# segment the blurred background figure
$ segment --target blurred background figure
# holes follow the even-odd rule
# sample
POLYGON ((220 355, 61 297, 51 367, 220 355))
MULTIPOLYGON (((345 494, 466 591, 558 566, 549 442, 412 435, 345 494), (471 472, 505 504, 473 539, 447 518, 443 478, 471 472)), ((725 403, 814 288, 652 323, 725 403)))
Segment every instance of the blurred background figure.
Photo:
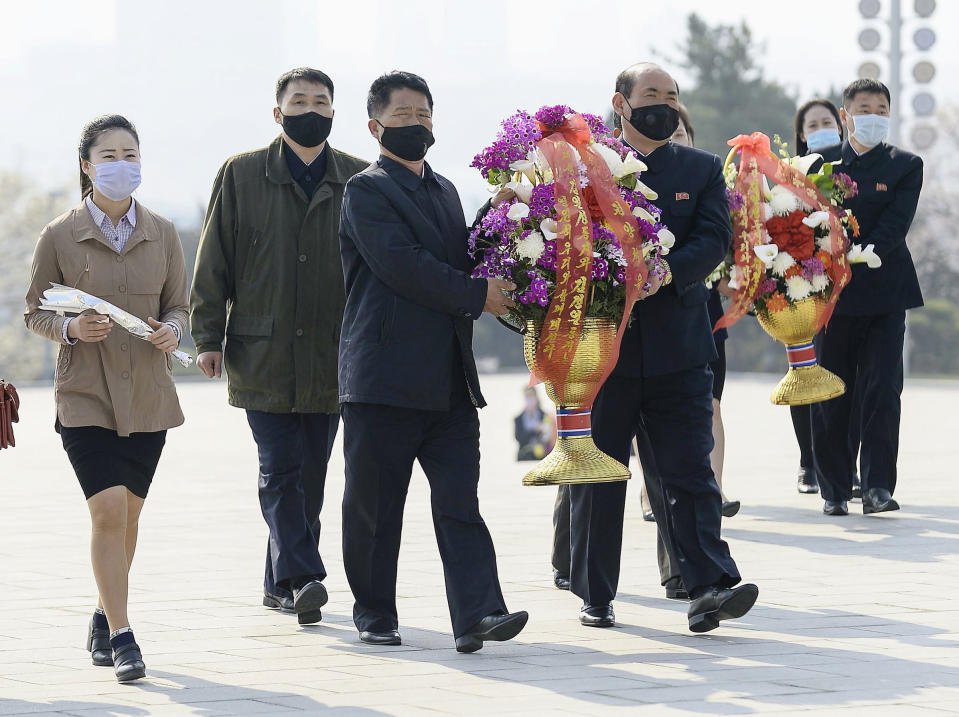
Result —
POLYGON ((556 438, 556 429, 554 417, 545 411, 540 405, 538 391, 533 387, 529 387, 524 390, 524 409, 514 420, 514 433, 518 446, 517 461, 533 461, 540 460, 551 451, 555 444, 556 438))

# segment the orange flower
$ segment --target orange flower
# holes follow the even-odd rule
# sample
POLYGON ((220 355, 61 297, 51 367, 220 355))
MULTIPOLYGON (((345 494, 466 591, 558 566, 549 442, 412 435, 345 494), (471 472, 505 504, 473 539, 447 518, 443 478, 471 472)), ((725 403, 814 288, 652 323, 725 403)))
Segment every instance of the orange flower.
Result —
POLYGON ((832 257, 827 251, 823 250, 818 250, 814 256, 823 264, 824 268, 828 270, 830 268, 832 261, 832 257))
POLYGON ((850 214, 848 216, 848 223, 853 233, 853 237, 860 237, 860 228, 859 224, 854 215, 850 214))
POLYGON ((777 291, 765 300, 767 310, 771 312, 778 312, 788 308, 788 303, 784 295, 781 292, 777 291))
POLYGON ((785 279, 796 277, 801 275, 801 268, 799 264, 795 264, 788 268, 785 273, 785 279))

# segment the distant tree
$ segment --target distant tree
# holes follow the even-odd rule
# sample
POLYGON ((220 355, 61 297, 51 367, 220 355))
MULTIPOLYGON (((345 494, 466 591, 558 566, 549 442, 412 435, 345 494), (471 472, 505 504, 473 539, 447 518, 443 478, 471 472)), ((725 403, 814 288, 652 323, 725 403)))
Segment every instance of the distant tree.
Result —
POLYGON ((694 84, 692 88, 680 88, 681 99, 688 109, 695 127, 697 146, 723 157, 728 151, 727 140, 739 134, 761 131, 773 138, 774 133, 791 142, 793 117, 797 107, 796 99, 782 84, 765 78, 758 59, 764 49, 755 42, 748 26, 743 22, 739 25, 710 25, 694 13, 687 18, 687 38, 681 49, 680 65, 691 72, 694 84))

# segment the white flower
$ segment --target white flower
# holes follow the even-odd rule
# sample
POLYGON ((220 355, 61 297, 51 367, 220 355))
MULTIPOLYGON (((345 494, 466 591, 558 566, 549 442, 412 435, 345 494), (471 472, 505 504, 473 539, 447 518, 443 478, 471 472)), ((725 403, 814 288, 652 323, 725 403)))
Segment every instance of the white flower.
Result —
POLYGON ((788 298, 793 301, 799 301, 806 298, 812 293, 813 287, 810 281, 801 276, 795 276, 790 278, 786 279, 786 293, 788 298))
POLYGON ((762 202, 762 216, 764 220, 767 220, 773 216, 773 210, 771 204, 768 202, 762 202))
POLYGON ((818 249, 824 250, 831 253, 830 246, 831 239, 829 235, 821 237, 816 237, 815 241, 818 249))
POLYGON ((620 176, 626 176, 638 172, 642 172, 647 170, 647 166, 632 153, 630 152, 623 161, 623 174, 620 176))
POLYGON ((532 159, 536 168, 540 173, 547 184, 553 181, 553 174, 548 161, 544 153, 538 147, 535 149, 530 151, 528 158, 532 159))
POLYGON ((803 219, 802 221, 805 225, 815 229, 816 228, 828 224, 829 216, 829 212, 825 211, 815 211, 803 219))
POLYGON ((642 182, 637 180, 636 186, 636 190, 641 192, 647 200, 654 201, 659 198, 657 193, 642 182))
POLYGON ((667 251, 673 247, 675 243, 675 236, 668 228, 664 227, 657 233, 660 246, 662 247, 667 251))
POLYGON ((737 290, 740 286, 741 274, 738 265, 733 265, 730 271, 728 285, 730 289, 737 290))
POLYGON ((553 219, 545 219, 540 224, 540 230, 547 240, 553 241, 557 238, 558 223, 553 219))
POLYGON ((788 269, 796 263, 793 257, 786 252, 778 252, 772 261, 771 264, 772 273, 776 276, 783 277, 788 269))
POLYGON ((545 250, 544 236, 539 232, 533 230, 530 234, 516 242, 516 252, 519 257, 527 259, 534 263, 538 260, 545 250))
POLYGON ((874 269, 880 267, 882 263, 880 257, 874 253, 874 244, 869 244, 864 248, 858 244, 853 244, 847 254, 847 259, 850 264, 859 263, 866 263, 868 267, 874 269))
POLYGON ((507 213, 507 217, 512 220, 517 221, 524 219, 530 215, 530 208, 526 203, 518 202, 511 206, 507 213))
POLYGON ((813 276, 811 283, 813 293, 820 293, 824 291, 828 288, 830 280, 827 274, 818 274, 813 276))
POLYGON ((770 190, 770 197, 769 202, 773 215, 784 216, 796 210, 800 207, 799 199, 791 192, 778 184, 770 190))
POLYGON ((638 206, 633 210, 633 215, 651 224, 655 224, 656 220, 651 213, 642 207, 638 206))
POLYGON ((765 244, 763 245, 755 246, 754 249, 755 254, 761 259, 766 267, 769 268, 779 253, 778 245, 773 244, 765 244))
POLYGON ((506 184, 505 186, 513 191, 520 200, 525 203, 528 203, 530 199, 533 186, 524 182, 512 181, 506 184))
POLYGON ((514 172, 521 172, 532 182, 536 181, 535 171, 536 167, 535 162, 535 155, 531 152, 528 154, 526 159, 515 161, 509 165, 510 170, 514 172))
POLYGON ((823 156, 813 153, 802 156, 796 156, 789 159, 787 164, 799 170, 804 174, 808 174, 811 167, 817 160, 821 160, 823 156))

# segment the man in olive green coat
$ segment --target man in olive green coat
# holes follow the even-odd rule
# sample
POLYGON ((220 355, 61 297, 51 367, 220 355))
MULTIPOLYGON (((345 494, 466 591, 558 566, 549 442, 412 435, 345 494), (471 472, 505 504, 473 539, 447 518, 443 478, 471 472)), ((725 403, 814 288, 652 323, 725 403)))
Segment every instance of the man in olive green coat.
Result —
POLYGON ((286 72, 277 82, 274 118, 284 131, 269 147, 228 158, 216 179, 201 238, 191 298, 191 326, 198 353, 198 365, 208 378, 220 377, 223 366, 227 369, 229 404, 245 409, 258 448, 260 508, 269 527, 263 605, 296 612, 300 624, 317 623, 328 595, 322 581, 327 574, 319 554, 320 516, 328 461, 338 426, 337 350, 345 298, 338 238, 340 207, 346 182, 370 163, 331 148, 326 141, 333 120, 333 83, 325 73, 307 67, 286 72))

